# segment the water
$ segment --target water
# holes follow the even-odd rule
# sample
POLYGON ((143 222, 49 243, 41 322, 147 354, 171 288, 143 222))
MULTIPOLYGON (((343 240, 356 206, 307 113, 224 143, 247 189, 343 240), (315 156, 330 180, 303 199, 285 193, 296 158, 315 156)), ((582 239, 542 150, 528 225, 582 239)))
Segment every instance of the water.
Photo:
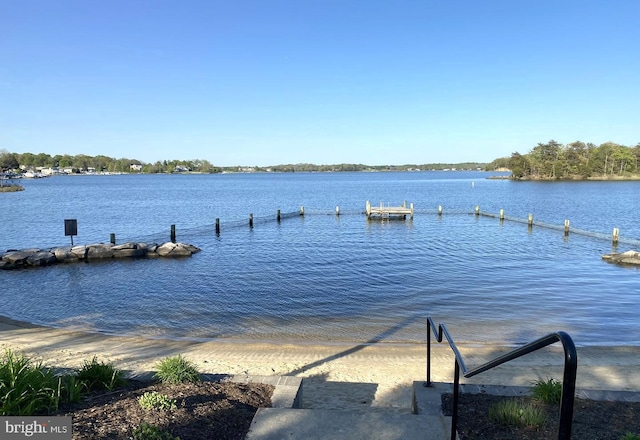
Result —
POLYGON ((639 304, 640 271, 607 264, 600 257, 613 250, 610 238, 613 227, 621 229, 619 251, 640 248, 639 182, 575 182, 547 183, 488 180, 485 172, 418 172, 412 173, 243 174, 195 176, 82 176, 23 181, 27 191, 0 194, 0 249, 66 245, 63 219, 78 218, 78 243, 107 242, 112 231, 121 241, 168 241, 170 224, 176 224, 178 240, 194 244, 203 251, 186 260, 123 260, 74 264, 0 273, 3 300, 0 315, 57 327, 81 328, 99 332, 193 339, 359 342, 420 343, 426 339, 425 316, 446 322, 456 341, 476 343, 523 343, 557 329, 569 332, 578 345, 640 345, 639 304), (417 207, 414 221, 368 221, 363 213, 366 201, 396 205, 408 200, 417 207), (536 226, 529 230, 524 223, 472 215, 476 205, 486 212, 524 219, 532 212, 536 221, 561 227, 570 218, 572 227, 596 234, 584 235, 536 226), (221 218, 221 236, 214 234, 215 218, 221 218), (254 214, 254 229, 248 227, 248 214, 254 214), (277 208, 284 214, 281 223, 276 221, 277 208), (305 216, 297 215, 302 205, 305 216), (442 204, 443 216, 436 214, 442 204))

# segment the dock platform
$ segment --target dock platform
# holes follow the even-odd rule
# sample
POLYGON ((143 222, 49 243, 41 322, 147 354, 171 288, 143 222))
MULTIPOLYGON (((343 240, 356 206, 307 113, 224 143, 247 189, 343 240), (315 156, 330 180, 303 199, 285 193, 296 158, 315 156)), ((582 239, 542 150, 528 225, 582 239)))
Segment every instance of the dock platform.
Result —
POLYGON ((379 207, 373 207, 368 200, 366 203, 366 212, 367 218, 377 217, 382 218, 401 217, 405 220, 408 215, 413 220, 414 210, 414 206, 412 202, 408 208, 406 202, 401 206, 386 206, 381 202, 379 207))

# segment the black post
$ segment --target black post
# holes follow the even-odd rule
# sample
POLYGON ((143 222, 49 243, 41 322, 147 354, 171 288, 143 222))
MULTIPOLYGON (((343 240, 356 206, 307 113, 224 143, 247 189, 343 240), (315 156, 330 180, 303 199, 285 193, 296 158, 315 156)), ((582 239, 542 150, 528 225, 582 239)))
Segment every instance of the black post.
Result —
POLYGON ((218 218, 216 218, 215 223, 215 230, 217 235, 221 234, 220 233, 220 219, 218 218))
POLYGON ((173 224, 171 225, 170 238, 172 243, 175 243, 176 241, 176 231, 175 224, 173 224))
POLYGON ((280 222, 281 220, 281 212, 279 208, 277 211, 277 221, 280 222))
POLYGON ((110 236, 110 243, 113 245, 117 244, 116 243, 116 237, 115 233, 111 233, 110 236))
POLYGON ((249 227, 252 228, 253 228, 253 214, 249 214, 249 227))
POLYGON ((564 346, 565 360, 563 378, 558 439, 561 440, 571 440, 573 413, 575 394, 575 386, 577 371, 577 354, 574 343, 570 336, 564 332, 558 332, 558 336, 564 346))
POLYGON ((427 388, 432 386, 430 378, 431 368, 431 331, 430 324, 428 324, 427 335, 427 380, 426 384, 427 388))
POLYGON ((451 428, 451 440, 456 440, 457 436, 458 403, 459 397, 459 381, 460 369, 457 357, 456 356, 455 363, 454 379, 453 398, 452 423, 451 428))

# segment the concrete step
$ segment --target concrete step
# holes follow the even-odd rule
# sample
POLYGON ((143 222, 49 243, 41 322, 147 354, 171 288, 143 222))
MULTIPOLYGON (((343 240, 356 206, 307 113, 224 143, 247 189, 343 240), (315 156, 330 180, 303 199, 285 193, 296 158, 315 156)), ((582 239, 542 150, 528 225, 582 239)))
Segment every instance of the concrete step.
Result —
POLYGON ((439 440, 450 439, 450 418, 441 416, 428 415, 400 414, 392 412, 361 412, 320 409, 304 409, 260 408, 254 418, 245 440, 273 440, 294 439, 317 440, 411 440, 415 439, 426 440, 439 440))

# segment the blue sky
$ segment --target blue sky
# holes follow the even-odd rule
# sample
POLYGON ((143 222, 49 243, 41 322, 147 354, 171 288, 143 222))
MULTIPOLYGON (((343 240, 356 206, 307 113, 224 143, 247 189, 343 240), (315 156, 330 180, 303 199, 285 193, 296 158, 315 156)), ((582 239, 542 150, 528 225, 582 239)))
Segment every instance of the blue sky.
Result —
POLYGON ((169 159, 206 159, 216 165, 268 165, 305 162, 320 164, 350 163, 379 164, 486 162, 518 151, 525 154, 538 143, 553 139, 564 144, 577 140, 599 144, 610 140, 630 147, 640 142, 640 0, 606 1, 520 1, 234 0, 184 1, 4 0, 0 5, 0 148, 13 152, 99 155, 134 158, 147 162, 169 159))

